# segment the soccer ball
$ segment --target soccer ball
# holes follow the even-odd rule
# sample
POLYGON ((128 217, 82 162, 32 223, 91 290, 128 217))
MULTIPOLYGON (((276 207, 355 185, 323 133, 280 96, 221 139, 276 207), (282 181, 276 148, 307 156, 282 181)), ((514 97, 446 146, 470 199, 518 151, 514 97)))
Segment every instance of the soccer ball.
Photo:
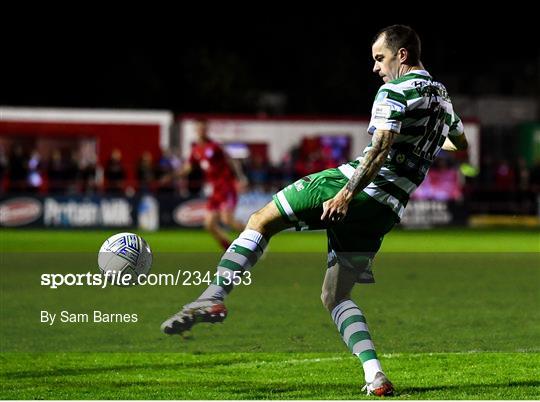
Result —
POLYGON ((147 242, 141 237, 132 233, 118 233, 108 238, 101 247, 98 254, 98 265, 100 270, 113 284, 126 286, 136 284, 139 275, 145 275, 149 273, 152 263, 152 252, 147 242))

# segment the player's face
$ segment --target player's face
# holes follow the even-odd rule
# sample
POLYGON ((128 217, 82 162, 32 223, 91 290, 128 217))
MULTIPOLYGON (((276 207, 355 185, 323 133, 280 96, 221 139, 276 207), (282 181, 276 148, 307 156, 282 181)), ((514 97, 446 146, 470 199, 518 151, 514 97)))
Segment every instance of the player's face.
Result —
POLYGON ((207 137, 207 126, 205 122, 197 122, 195 126, 196 136, 197 134, 197 141, 202 142, 206 141, 207 137))
POLYGON ((393 53, 386 45, 385 38, 382 34, 375 42, 372 47, 372 56, 375 62, 373 68, 373 72, 379 75, 383 80, 386 83, 395 79, 398 78, 400 69, 400 61, 398 55, 393 53))

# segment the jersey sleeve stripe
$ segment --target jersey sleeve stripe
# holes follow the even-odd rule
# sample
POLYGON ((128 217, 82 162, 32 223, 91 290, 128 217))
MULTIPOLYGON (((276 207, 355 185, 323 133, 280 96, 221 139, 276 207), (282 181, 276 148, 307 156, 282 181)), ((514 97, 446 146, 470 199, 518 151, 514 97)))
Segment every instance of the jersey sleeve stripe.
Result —
POLYGON ((378 97, 380 93, 385 93, 387 94, 387 98, 394 101, 399 103, 401 106, 406 107, 407 105, 407 101, 406 97, 402 94, 393 90, 386 88, 381 88, 377 95, 378 97))

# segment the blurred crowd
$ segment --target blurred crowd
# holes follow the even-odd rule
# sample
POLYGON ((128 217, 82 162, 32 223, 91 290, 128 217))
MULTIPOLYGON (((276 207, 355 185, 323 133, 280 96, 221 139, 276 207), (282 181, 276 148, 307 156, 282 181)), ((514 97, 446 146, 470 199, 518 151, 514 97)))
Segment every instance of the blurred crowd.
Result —
MULTIPOLYGON (((159 158, 154 158, 150 152, 143 152, 136 164, 124 162, 121 149, 114 149, 105 162, 100 164, 95 152, 82 152, 78 150, 52 150, 46 158, 36 149, 26 149, 16 142, 8 152, 0 145, 0 194, 32 193, 61 195, 118 194, 132 195, 138 193, 172 194, 187 197, 199 195, 203 186, 203 172, 195 167, 187 178, 182 178, 174 173, 179 171, 183 161, 178 150, 164 150, 159 158)), ((335 159, 331 154, 320 150, 302 150, 299 145, 286 154, 279 165, 272 165, 266 156, 256 154, 249 158, 240 161, 244 172, 250 181, 250 190, 272 192, 298 178, 319 170, 336 166, 346 159, 335 159)))
MULTIPOLYGON (((198 196, 203 186, 203 173, 195 168, 186 179, 175 175, 183 163, 178 150, 166 150, 157 159, 149 152, 143 152, 136 164, 126 164, 119 149, 114 149, 105 162, 100 164, 94 152, 54 150, 45 158, 35 149, 27 149, 16 143, 8 151, 0 146, 0 194, 32 193, 62 195, 117 194, 133 195, 139 193, 169 194, 185 197, 198 196)), ((530 168, 522 157, 516 160, 496 160, 487 156, 482 159, 480 169, 472 174, 462 174, 459 162, 450 158, 439 158, 430 170, 429 176, 417 191, 416 198, 429 199, 465 199, 475 212, 491 212, 534 213, 537 207, 537 197, 540 192, 540 160, 530 168), (458 182, 458 186, 451 184, 458 182)), ((346 161, 340 156, 336 156, 319 148, 303 147, 299 145, 286 154, 279 165, 271 164, 264 155, 257 154, 242 161, 242 167, 248 179, 251 191, 274 192, 297 179, 313 172, 336 166, 346 161)))
POLYGON ((121 149, 114 149, 104 163, 100 165, 95 151, 73 150, 61 150, 55 149, 50 152, 48 157, 43 157, 37 149, 25 149, 20 145, 15 143, 8 152, 0 145, 0 194, 33 193, 63 195, 87 195, 99 193, 131 195, 136 192, 174 192, 175 187, 174 178, 171 174, 179 168, 182 162, 176 152, 165 151, 159 160, 155 161, 150 152, 144 152, 135 166, 129 166, 123 159, 121 149), (132 174, 135 179, 135 185, 130 184, 128 178, 130 168, 135 170, 132 174))

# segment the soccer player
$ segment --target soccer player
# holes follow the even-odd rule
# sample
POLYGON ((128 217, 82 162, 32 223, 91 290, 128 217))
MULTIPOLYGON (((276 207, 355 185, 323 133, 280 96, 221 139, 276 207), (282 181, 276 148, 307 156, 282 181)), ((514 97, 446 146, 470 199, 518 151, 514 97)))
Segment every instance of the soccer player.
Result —
POLYGON ((365 315, 351 298, 351 291, 355 283, 373 283, 374 279, 371 268, 374 257, 381 245, 383 237, 400 219, 411 194, 421 183, 432 163, 441 149, 452 151, 466 149, 467 145, 462 123, 454 111, 446 89, 426 71, 420 60, 420 41, 417 35, 409 26, 394 25, 379 31, 372 44, 373 70, 384 82, 376 95, 372 109, 368 132, 372 137, 372 141, 357 159, 346 164, 306 176, 275 194, 272 201, 250 217, 246 228, 227 250, 218 265, 216 279, 195 302, 189 304, 162 324, 162 330, 168 334, 179 334, 190 329, 197 322, 222 322, 227 313, 223 300, 232 291, 231 276, 240 275, 256 263, 273 235, 287 228, 308 229, 326 229, 328 240, 328 264, 321 297, 343 339, 353 354, 358 357, 364 368, 366 393, 380 396, 393 394, 394 388, 383 371, 367 326, 365 315))
POLYGON ((236 179, 241 187, 246 187, 247 180, 238 163, 229 158, 220 145, 209 138, 206 120, 197 120, 196 125, 197 142, 193 148, 189 160, 182 168, 180 174, 182 176, 188 175, 192 170, 195 164, 201 168, 204 173, 205 188, 210 192, 207 202, 204 225, 225 251, 231 244, 230 239, 220 226, 220 222, 237 231, 242 231, 245 225, 234 218, 234 213, 237 201, 236 179))

